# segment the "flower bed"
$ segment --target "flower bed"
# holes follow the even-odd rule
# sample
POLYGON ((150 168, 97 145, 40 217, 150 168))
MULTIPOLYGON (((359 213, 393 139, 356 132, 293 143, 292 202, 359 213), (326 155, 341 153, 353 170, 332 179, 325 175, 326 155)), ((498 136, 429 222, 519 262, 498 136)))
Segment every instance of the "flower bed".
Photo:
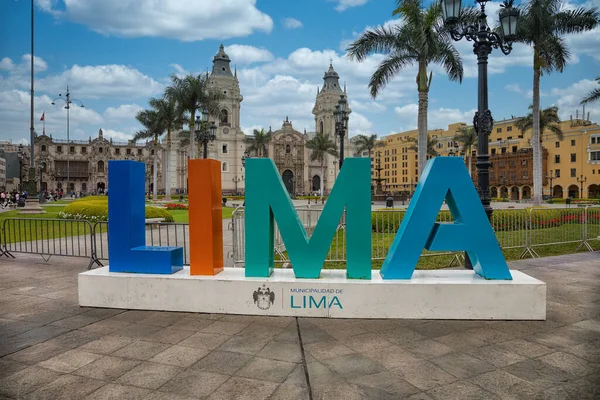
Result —
MULTIPOLYGON (((68 219, 87 220, 91 222, 108 221, 108 196, 90 196, 90 198, 85 198, 75 201, 68 205, 58 214, 59 218, 68 219)), ((161 218, 166 222, 173 222, 174 220, 172 215, 167 210, 155 207, 147 206, 146 209, 146 218, 161 218)))
POLYGON ((188 208, 189 208, 187 204, 175 203, 170 203, 166 205, 166 209, 169 210, 188 210, 188 208))

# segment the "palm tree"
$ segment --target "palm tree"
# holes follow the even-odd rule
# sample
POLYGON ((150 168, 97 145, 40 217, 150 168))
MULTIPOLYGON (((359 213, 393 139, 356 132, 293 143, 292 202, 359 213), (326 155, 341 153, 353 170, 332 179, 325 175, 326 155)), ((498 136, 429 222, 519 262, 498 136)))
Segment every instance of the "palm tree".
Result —
POLYGON ((517 41, 524 43, 533 47, 533 94, 532 117, 533 176, 533 205, 540 205, 542 197, 542 157, 540 119, 540 80, 542 73, 550 73, 555 70, 561 73, 567 64, 570 56, 564 35, 581 32, 593 29, 598 24, 599 18, 598 10, 593 7, 575 7, 565 8, 566 4, 561 0, 530 0, 522 11, 517 28, 517 41))
POLYGON ((468 158, 468 170, 469 176, 471 176, 472 164, 472 148, 476 145, 477 141, 477 135, 473 127, 464 127, 466 128, 461 128, 460 133, 455 136, 454 140, 462 144, 462 149, 468 158))
POLYGON ((164 133, 166 127, 161 119, 157 110, 142 110, 137 113, 136 118, 144 128, 144 129, 137 132, 134 136, 133 141, 136 142, 143 139, 151 138, 153 141, 153 153, 154 151, 153 160, 153 199, 157 201, 157 175, 158 171, 157 162, 157 145, 159 137, 164 133))
POLYGON ((353 139, 356 148, 356 152, 361 153, 368 150, 368 155, 371 159, 372 150, 378 146, 377 134, 372 134, 368 136, 360 134, 353 139))
POLYGON ((171 181, 170 166, 171 136, 172 131, 176 130, 181 128, 185 120, 177 108, 177 105, 175 101, 171 99, 159 99, 151 98, 149 101, 149 105, 158 113, 158 117, 162 122, 167 133, 166 140, 166 156, 164 161, 165 165, 165 171, 166 175, 165 179, 166 195, 170 198, 171 181))
MULTIPOLYGON (((585 104, 594 102, 600 100, 600 88, 594 88, 581 102, 581 104, 585 104)), ((597 77, 595 80, 600 84, 600 77, 597 77)))
MULTIPOLYGON (((426 153, 427 155, 426 160, 430 158, 440 156, 436 149, 436 145, 438 144, 438 139, 427 136, 427 142, 426 153)), ((418 139, 409 136, 408 141, 415 143, 407 148, 415 152, 419 150, 418 142, 419 143, 418 139)))
POLYGON ((310 161, 319 161, 321 169, 320 190, 320 199, 323 200, 324 188, 324 165, 327 153, 337 158, 338 154, 335 142, 330 139, 329 135, 319 132, 311 139, 306 142, 306 147, 311 150, 310 161))
POLYGON ((269 132, 265 132, 264 129, 259 130, 255 129, 253 131, 253 136, 246 137, 246 143, 249 145, 246 150, 248 153, 255 152, 259 158, 268 156, 268 145, 272 138, 272 133, 270 129, 269 132))
MULTIPOLYGON (((195 124, 196 111, 204 109, 212 116, 218 116, 220 113, 220 103, 225 97, 221 92, 209 87, 209 75, 207 73, 196 75, 191 74, 181 78, 173 74, 171 77, 171 85, 165 89, 164 97, 176 102, 180 116, 185 116, 189 117, 189 132, 195 132, 194 124, 195 124)), ((196 150, 197 145, 194 144, 191 140, 190 158, 195 158, 196 150)))
MULTIPOLYGON (((443 65, 450 80, 462 82, 463 72, 462 62, 459 54, 452 44, 451 40, 443 25, 441 3, 436 1, 429 5, 427 9, 422 9, 422 0, 397 0, 397 6, 392 15, 399 15, 404 23, 387 28, 383 26, 368 30, 348 47, 348 58, 363 62, 369 55, 375 53, 385 53, 386 57, 379 65, 372 76, 369 84, 371 95, 374 99, 394 76, 415 63, 419 69, 416 78, 418 93, 418 156, 419 174, 421 174, 426 163, 428 130, 427 123, 428 95, 432 78, 432 71, 428 71, 428 67, 432 63, 443 65)), ((472 18, 471 11, 467 9, 460 14, 462 19, 472 18)))
MULTIPOLYGON (((538 119, 541 133, 539 137, 539 142, 541 143, 543 136, 543 132, 547 130, 553 133, 562 141, 564 138, 564 133, 559 125, 561 121, 558 115, 558 107, 553 106, 540 111, 538 119)), ((519 118, 515 124, 516 127, 523 133, 528 130, 533 128, 533 111, 526 116, 519 118)), ((532 110, 534 106, 530 105, 528 109, 532 110)), ((534 144, 532 139, 532 148, 534 144)))

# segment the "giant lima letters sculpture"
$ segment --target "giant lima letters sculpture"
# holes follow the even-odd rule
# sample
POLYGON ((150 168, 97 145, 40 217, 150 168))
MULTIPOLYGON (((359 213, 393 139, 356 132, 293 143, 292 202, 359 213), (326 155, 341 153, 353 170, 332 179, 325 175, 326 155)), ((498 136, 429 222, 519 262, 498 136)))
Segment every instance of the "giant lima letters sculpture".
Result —
MULTIPOLYGON (((272 159, 252 158, 246 160, 245 255, 245 276, 250 277, 269 277, 274 269, 274 225, 276 221, 297 278, 318 278, 345 208, 347 279, 371 279, 371 181, 370 160, 366 158, 347 158, 344 163, 312 235, 308 236, 272 159)), ((383 280, 410 279, 423 249, 435 251, 466 251, 471 260, 476 273, 486 279, 508 280, 512 277, 473 184, 460 157, 436 157, 428 162, 380 272, 383 280), (454 223, 438 223, 436 218, 445 199, 453 217, 454 223)), ((109 199, 109 238, 110 254, 109 267, 111 272, 173 273, 182 268, 181 248, 156 248, 144 246, 144 226, 139 217, 144 214, 144 164, 132 161, 109 161, 109 186, 113 195, 109 199)), ((190 275, 216 275, 222 270, 223 258, 221 240, 223 227, 216 217, 221 214, 219 168, 216 160, 190 160, 190 205, 190 240, 190 275), (195 226, 207 224, 200 233, 194 234, 195 226), (213 200, 200 201, 199 196, 207 196, 213 200), (202 262, 202 268, 193 265, 202 262)))

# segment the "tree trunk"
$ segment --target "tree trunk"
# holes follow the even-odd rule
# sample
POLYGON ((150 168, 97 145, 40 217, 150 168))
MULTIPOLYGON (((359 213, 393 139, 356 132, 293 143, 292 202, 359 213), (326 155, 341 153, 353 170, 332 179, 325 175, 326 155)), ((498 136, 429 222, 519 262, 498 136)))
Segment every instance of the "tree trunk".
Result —
POLYGON ((533 90, 533 101, 532 112, 533 120, 531 144, 533 151, 533 205, 541 205, 543 187, 542 184, 542 149, 541 144, 540 119, 540 82, 541 72, 538 60, 539 56, 537 50, 534 50, 534 67, 533 90))
POLYGON ((170 169, 171 141, 171 130, 168 128, 167 133, 166 149, 165 166, 165 187, 167 199, 170 200, 171 190, 171 173, 170 169))
POLYGON ((190 141, 190 153, 189 155, 190 159, 195 159, 196 150, 195 137, 195 131, 194 133, 195 125, 194 127, 195 121, 195 110, 192 110, 190 116, 189 128, 190 136, 189 143, 190 141))
POLYGON ((153 189, 152 193, 154 202, 158 200, 157 195, 157 178, 158 174, 157 163, 157 158, 158 154, 157 149, 157 140, 155 137, 154 143, 154 147, 153 166, 153 189))
POLYGON ((428 91, 427 72, 426 65, 422 64, 419 67, 419 72, 417 76, 418 94, 418 141, 417 145, 418 153, 418 167, 419 177, 420 177, 427 162, 427 151, 428 133, 427 120, 428 98, 428 91))
POLYGON ((321 170, 320 189, 320 195, 321 203, 323 203, 324 182, 324 160, 322 157, 321 162, 321 170))

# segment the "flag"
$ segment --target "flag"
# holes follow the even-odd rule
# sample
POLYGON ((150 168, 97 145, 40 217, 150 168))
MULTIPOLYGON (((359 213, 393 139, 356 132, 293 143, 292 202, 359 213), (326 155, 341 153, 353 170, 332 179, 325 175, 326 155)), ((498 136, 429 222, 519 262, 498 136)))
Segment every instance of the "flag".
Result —
POLYGON ((45 116, 45 112, 44 112, 41 117, 40 120, 43 121, 44 121, 45 116))

